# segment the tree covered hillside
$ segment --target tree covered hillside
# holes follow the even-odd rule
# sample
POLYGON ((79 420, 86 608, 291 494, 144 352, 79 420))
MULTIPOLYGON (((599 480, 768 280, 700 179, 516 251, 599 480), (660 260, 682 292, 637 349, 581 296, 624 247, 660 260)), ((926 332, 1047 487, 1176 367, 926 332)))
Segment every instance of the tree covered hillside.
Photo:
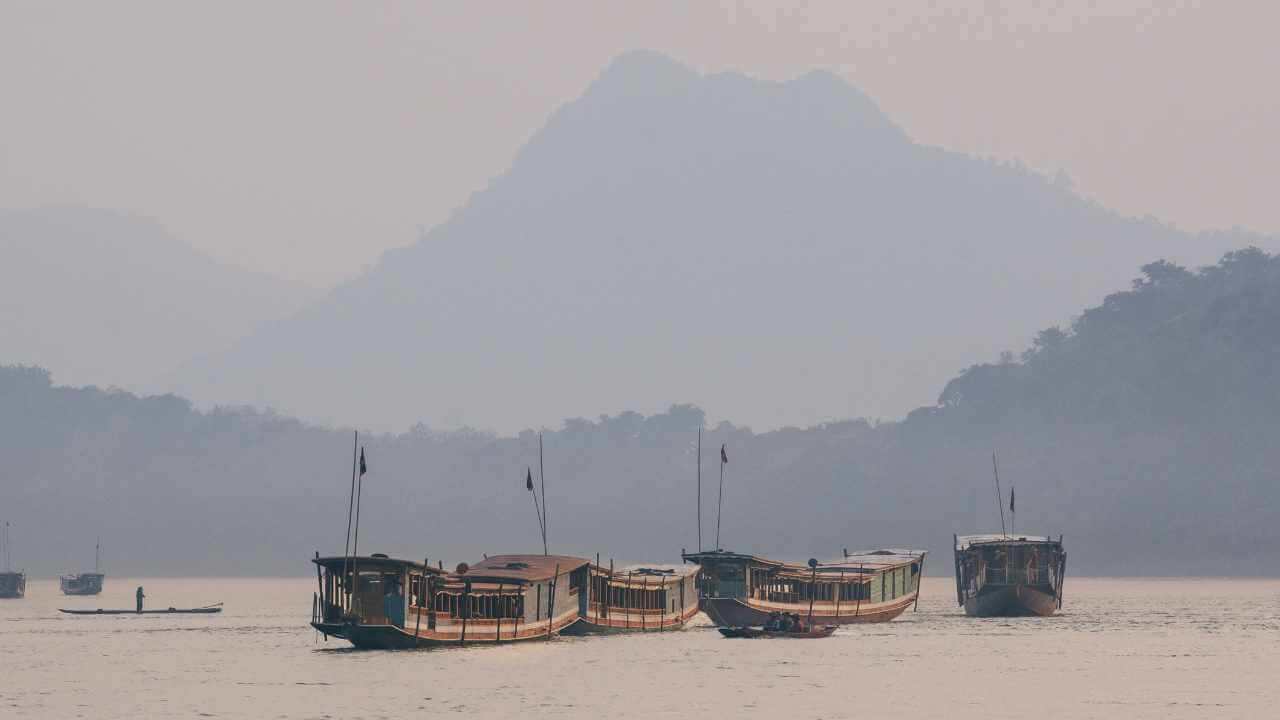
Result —
MULTIPOLYGON (((1163 262, 1148 264, 1133 287, 1082 313, 1068 328, 1043 330, 1022 356, 971 367, 945 386, 936 407, 918 409, 902 422, 877 424, 856 420, 760 433, 727 423, 706 428, 703 441, 703 546, 713 545, 720 444, 727 450, 722 546, 796 559, 836 556, 844 547, 917 546, 933 552, 926 571, 950 572, 950 534, 999 529, 991 476, 991 451, 999 451, 1002 481, 1017 488, 1020 532, 1065 534, 1073 575, 1274 575, 1279 573, 1280 421, 1275 382, 1280 355, 1280 258, 1250 249, 1228 254, 1218 265, 1191 271, 1163 262)), ((0 368, 0 515, 14 522, 15 561, 32 572, 48 575, 85 565, 95 536, 102 534, 108 572, 120 574, 302 574, 311 551, 341 552, 351 469, 351 434, 253 410, 226 408, 202 413, 175 396, 141 397, 119 391, 55 386, 43 369, 0 368)), ((551 550, 632 561, 672 561, 697 544, 694 443, 705 414, 683 404, 649 417, 632 412, 568 421, 545 435, 551 550)), ((438 432, 420 425, 399 434, 369 436, 361 548, 453 563, 503 551, 535 551, 540 542, 523 475, 538 464, 536 432, 501 437, 476 431, 438 432)))

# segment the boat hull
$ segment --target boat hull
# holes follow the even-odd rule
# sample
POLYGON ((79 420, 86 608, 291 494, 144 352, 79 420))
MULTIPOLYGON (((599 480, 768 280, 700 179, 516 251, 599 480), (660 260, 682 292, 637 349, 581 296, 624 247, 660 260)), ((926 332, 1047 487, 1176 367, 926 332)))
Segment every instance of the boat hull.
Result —
POLYGON ((669 615, 657 618, 649 617, 642 619, 617 611, 611 617, 601 618, 594 613, 581 618, 564 629, 561 634, 573 636, 602 635, 671 631, 682 630, 698 611, 698 607, 690 607, 688 611, 681 615, 669 615))
POLYGON ((66 614, 79 615, 159 615, 188 614, 215 614, 223 612, 221 607, 215 608, 204 608, 182 609, 174 608, 146 610, 141 611, 124 609, 98 609, 92 610, 66 609, 60 608, 59 611, 66 614))
POLYGON ((772 639, 811 639, 827 637, 833 634, 837 626, 833 625, 827 625, 803 632, 770 631, 757 628, 744 628, 723 627, 718 629, 725 638, 748 638, 753 639, 757 638, 772 639))
POLYGON ((549 636, 545 621, 536 626, 521 626, 510 635, 505 630, 500 640, 496 639, 493 633, 469 633, 465 638, 459 633, 436 633, 421 627, 418 635, 394 625, 369 625, 365 624, 312 622, 312 627, 326 635, 346 640, 359 649, 380 649, 387 650, 503 644, 536 640, 546 641, 549 637, 564 633, 565 627, 553 629, 549 636))
POLYGON ((1051 616, 1055 613, 1058 605, 1057 598, 1050 592, 1024 585, 1011 585, 993 588, 988 586, 980 594, 967 598, 964 604, 966 615, 973 617, 1051 616))
MULTIPOLYGON (((764 626, 774 611, 793 613, 807 617, 807 610, 803 608, 779 608, 757 607, 735 598, 703 598, 700 602, 701 608, 717 626, 734 627, 764 626)), ((900 615, 915 602, 915 592, 887 604, 879 604, 872 606, 861 606, 854 604, 852 608, 843 609, 838 613, 813 613, 814 624, 831 624, 835 625, 884 622, 892 620, 900 615)))

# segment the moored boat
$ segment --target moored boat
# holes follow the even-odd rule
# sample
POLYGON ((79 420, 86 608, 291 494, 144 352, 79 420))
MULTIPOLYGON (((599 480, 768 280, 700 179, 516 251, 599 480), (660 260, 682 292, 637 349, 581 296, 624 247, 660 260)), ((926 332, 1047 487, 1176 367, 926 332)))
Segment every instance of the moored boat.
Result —
POLYGON ((723 636, 729 638, 759 638, 808 639, 828 637, 834 633, 838 626, 834 625, 825 625, 798 632, 791 631, 768 630, 760 628, 738 627, 722 627, 717 629, 723 636))
POLYGON ((58 608, 61 613, 79 615, 132 615, 161 614, 216 614, 222 612, 222 602, 211 605, 195 608, 178 608, 170 607, 166 609, 137 610, 123 609, 70 609, 58 608))
POLYGON ((67 595, 96 595, 102 591, 105 574, 96 573, 80 573, 60 576, 60 586, 63 593, 67 595))
POLYGON ((95 595, 101 593, 104 584, 105 574, 100 572, 100 541, 95 546, 95 570, 91 572, 68 574, 60 576, 60 587, 63 594, 76 596, 95 595))
POLYGON ((1046 616, 1054 614, 1062 605, 1066 558, 1061 536, 1056 540, 1042 536, 993 535, 955 536, 954 547, 957 601, 969 616, 983 617, 1000 616, 1046 616))
POLYGON ((357 647, 385 649, 497 643, 550 638, 579 620, 585 611, 589 592, 590 562, 584 558, 550 555, 493 555, 474 565, 460 564, 452 573, 428 564, 376 555, 365 557, 316 557, 319 588, 313 599, 312 626, 326 635, 346 639, 357 647))
POLYGON ((25 573, 6 570, 0 573, 0 599, 19 599, 25 597, 26 581, 25 573))
POLYGON ((717 626, 738 628, 764 625, 775 611, 807 616, 811 608, 813 625, 890 621, 916 602, 926 552, 911 550, 881 550, 848 554, 834 561, 816 563, 816 567, 767 559, 756 556, 718 550, 682 554, 683 560, 701 565, 700 607, 717 626))
POLYGON ((646 632, 681 629, 699 611, 696 581, 699 569, 696 565, 634 565, 616 569, 590 565, 590 596, 581 619, 565 629, 564 633, 570 635, 646 632))

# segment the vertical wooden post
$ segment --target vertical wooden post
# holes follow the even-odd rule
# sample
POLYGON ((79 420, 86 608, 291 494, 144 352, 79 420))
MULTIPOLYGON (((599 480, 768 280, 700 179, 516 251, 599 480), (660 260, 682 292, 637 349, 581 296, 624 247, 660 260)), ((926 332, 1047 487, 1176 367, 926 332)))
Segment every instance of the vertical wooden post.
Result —
POLYGON ((498 600, 497 621, 495 639, 495 643, 500 643, 501 637, 501 623, 502 617, 505 611, 505 599, 503 594, 504 588, 504 583, 500 582, 497 599, 498 600))
POLYGON ((462 625, 459 643, 460 646, 465 644, 465 636, 468 616, 470 615, 470 580, 464 580, 463 592, 460 598, 459 609, 462 620, 462 625))
POLYGON ((836 592, 835 622, 839 624, 839 613, 843 590, 843 580, 844 570, 842 567, 840 571, 839 581, 836 592))
POLYGON ((606 582, 604 609, 604 615, 607 619, 609 616, 609 608, 612 602, 612 583, 614 576, 614 562, 611 557, 608 578, 606 582))
POLYGON ((417 617, 415 623, 415 638, 420 636, 421 617, 426 603, 427 591, 427 558, 424 558, 423 570, 419 581, 417 603, 417 617))
POLYGON ((920 555, 920 567, 917 579, 916 596, 913 607, 913 613, 918 611, 918 604, 921 591, 921 587, 923 579, 923 573, 925 565, 926 552, 920 555))
MULTIPOLYGON (((858 586, 858 592, 857 603, 855 607, 855 618, 857 618, 860 611, 861 598, 862 592, 861 593, 862 582, 864 575, 863 571, 864 565, 860 563, 859 569, 858 586)), ((868 582, 868 595, 870 591, 870 587, 868 582)))
POLYGON ((319 594, 322 599, 324 598, 324 587, 322 575, 322 569, 319 562, 318 563, 319 557, 318 551, 315 551, 315 556, 317 572, 318 590, 319 594))
POLYGON ((648 599, 647 594, 647 581, 648 577, 646 574, 642 582, 642 589, 640 593, 641 617, 641 627, 642 633, 646 628, 646 615, 648 599))
POLYGON ((811 571, 811 580, 809 584, 809 589, 810 601, 808 614, 808 618, 806 624, 811 631, 812 629, 812 623, 813 609, 816 593, 816 570, 818 566, 816 559, 810 560, 811 571))
POLYGON ((624 593, 624 600, 623 604, 626 611, 625 629, 630 629, 630 620, 632 612, 634 608, 634 603, 631 596, 631 588, 632 574, 629 570, 627 577, 624 593))
MULTIPOLYGON (((558 562, 555 567, 555 573, 549 588, 549 596, 548 619, 547 632, 546 637, 548 641, 551 639, 554 617, 554 610, 556 590, 558 585, 559 567, 558 562)), ((544 496, 544 507, 545 505, 545 494, 544 496)))

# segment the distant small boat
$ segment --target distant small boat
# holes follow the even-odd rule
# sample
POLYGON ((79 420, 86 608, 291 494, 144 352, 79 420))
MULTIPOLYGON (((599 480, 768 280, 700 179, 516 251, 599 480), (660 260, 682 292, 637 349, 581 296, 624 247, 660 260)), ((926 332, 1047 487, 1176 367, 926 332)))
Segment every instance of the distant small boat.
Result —
POLYGON ((721 634, 728 638, 778 638, 807 639, 829 637, 837 629, 837 625, 824 625, 802 632, 780 631, 766 630, 761 628, 741 627, 722 627, 718 629, 721 634))
POLYGON ((21 572, 5 571, 0 573, 0 599, 18 599, 23 598, 25 594, 26 582, 25 573, 21 572))
POLYGON ((9 539, 9 525, 7 521, 0 536, 0 552, 3 556, 5 566, 5 570, 0 573, 0 599, 21 599, 25 596, 26 581, 25 572, 11 571, 11 551, 9 539))
POLYGON ((146 610, 140 611, 125 609, 100 609, 89 610, 60 608, 59 612, 76 615, 123 615, 146 614, 213 614, 222 612, 222 603, 217 603, 213 605, 196 608, 174 608, 146 610))
POLYGON ((60 576, 60 583, 63 594, 80 596, 89 595, 96 595, 102 592, 105 575, 101 573, 81 573, 60 576))
POLYGON ((61 590, 64 594, 77 596, 94 595, 101 593, 104 584, 105 574, 100 572, 100 541, 95 546, 95 570, 91 572, 69 574, 60 576, 60 584, 61 590))

